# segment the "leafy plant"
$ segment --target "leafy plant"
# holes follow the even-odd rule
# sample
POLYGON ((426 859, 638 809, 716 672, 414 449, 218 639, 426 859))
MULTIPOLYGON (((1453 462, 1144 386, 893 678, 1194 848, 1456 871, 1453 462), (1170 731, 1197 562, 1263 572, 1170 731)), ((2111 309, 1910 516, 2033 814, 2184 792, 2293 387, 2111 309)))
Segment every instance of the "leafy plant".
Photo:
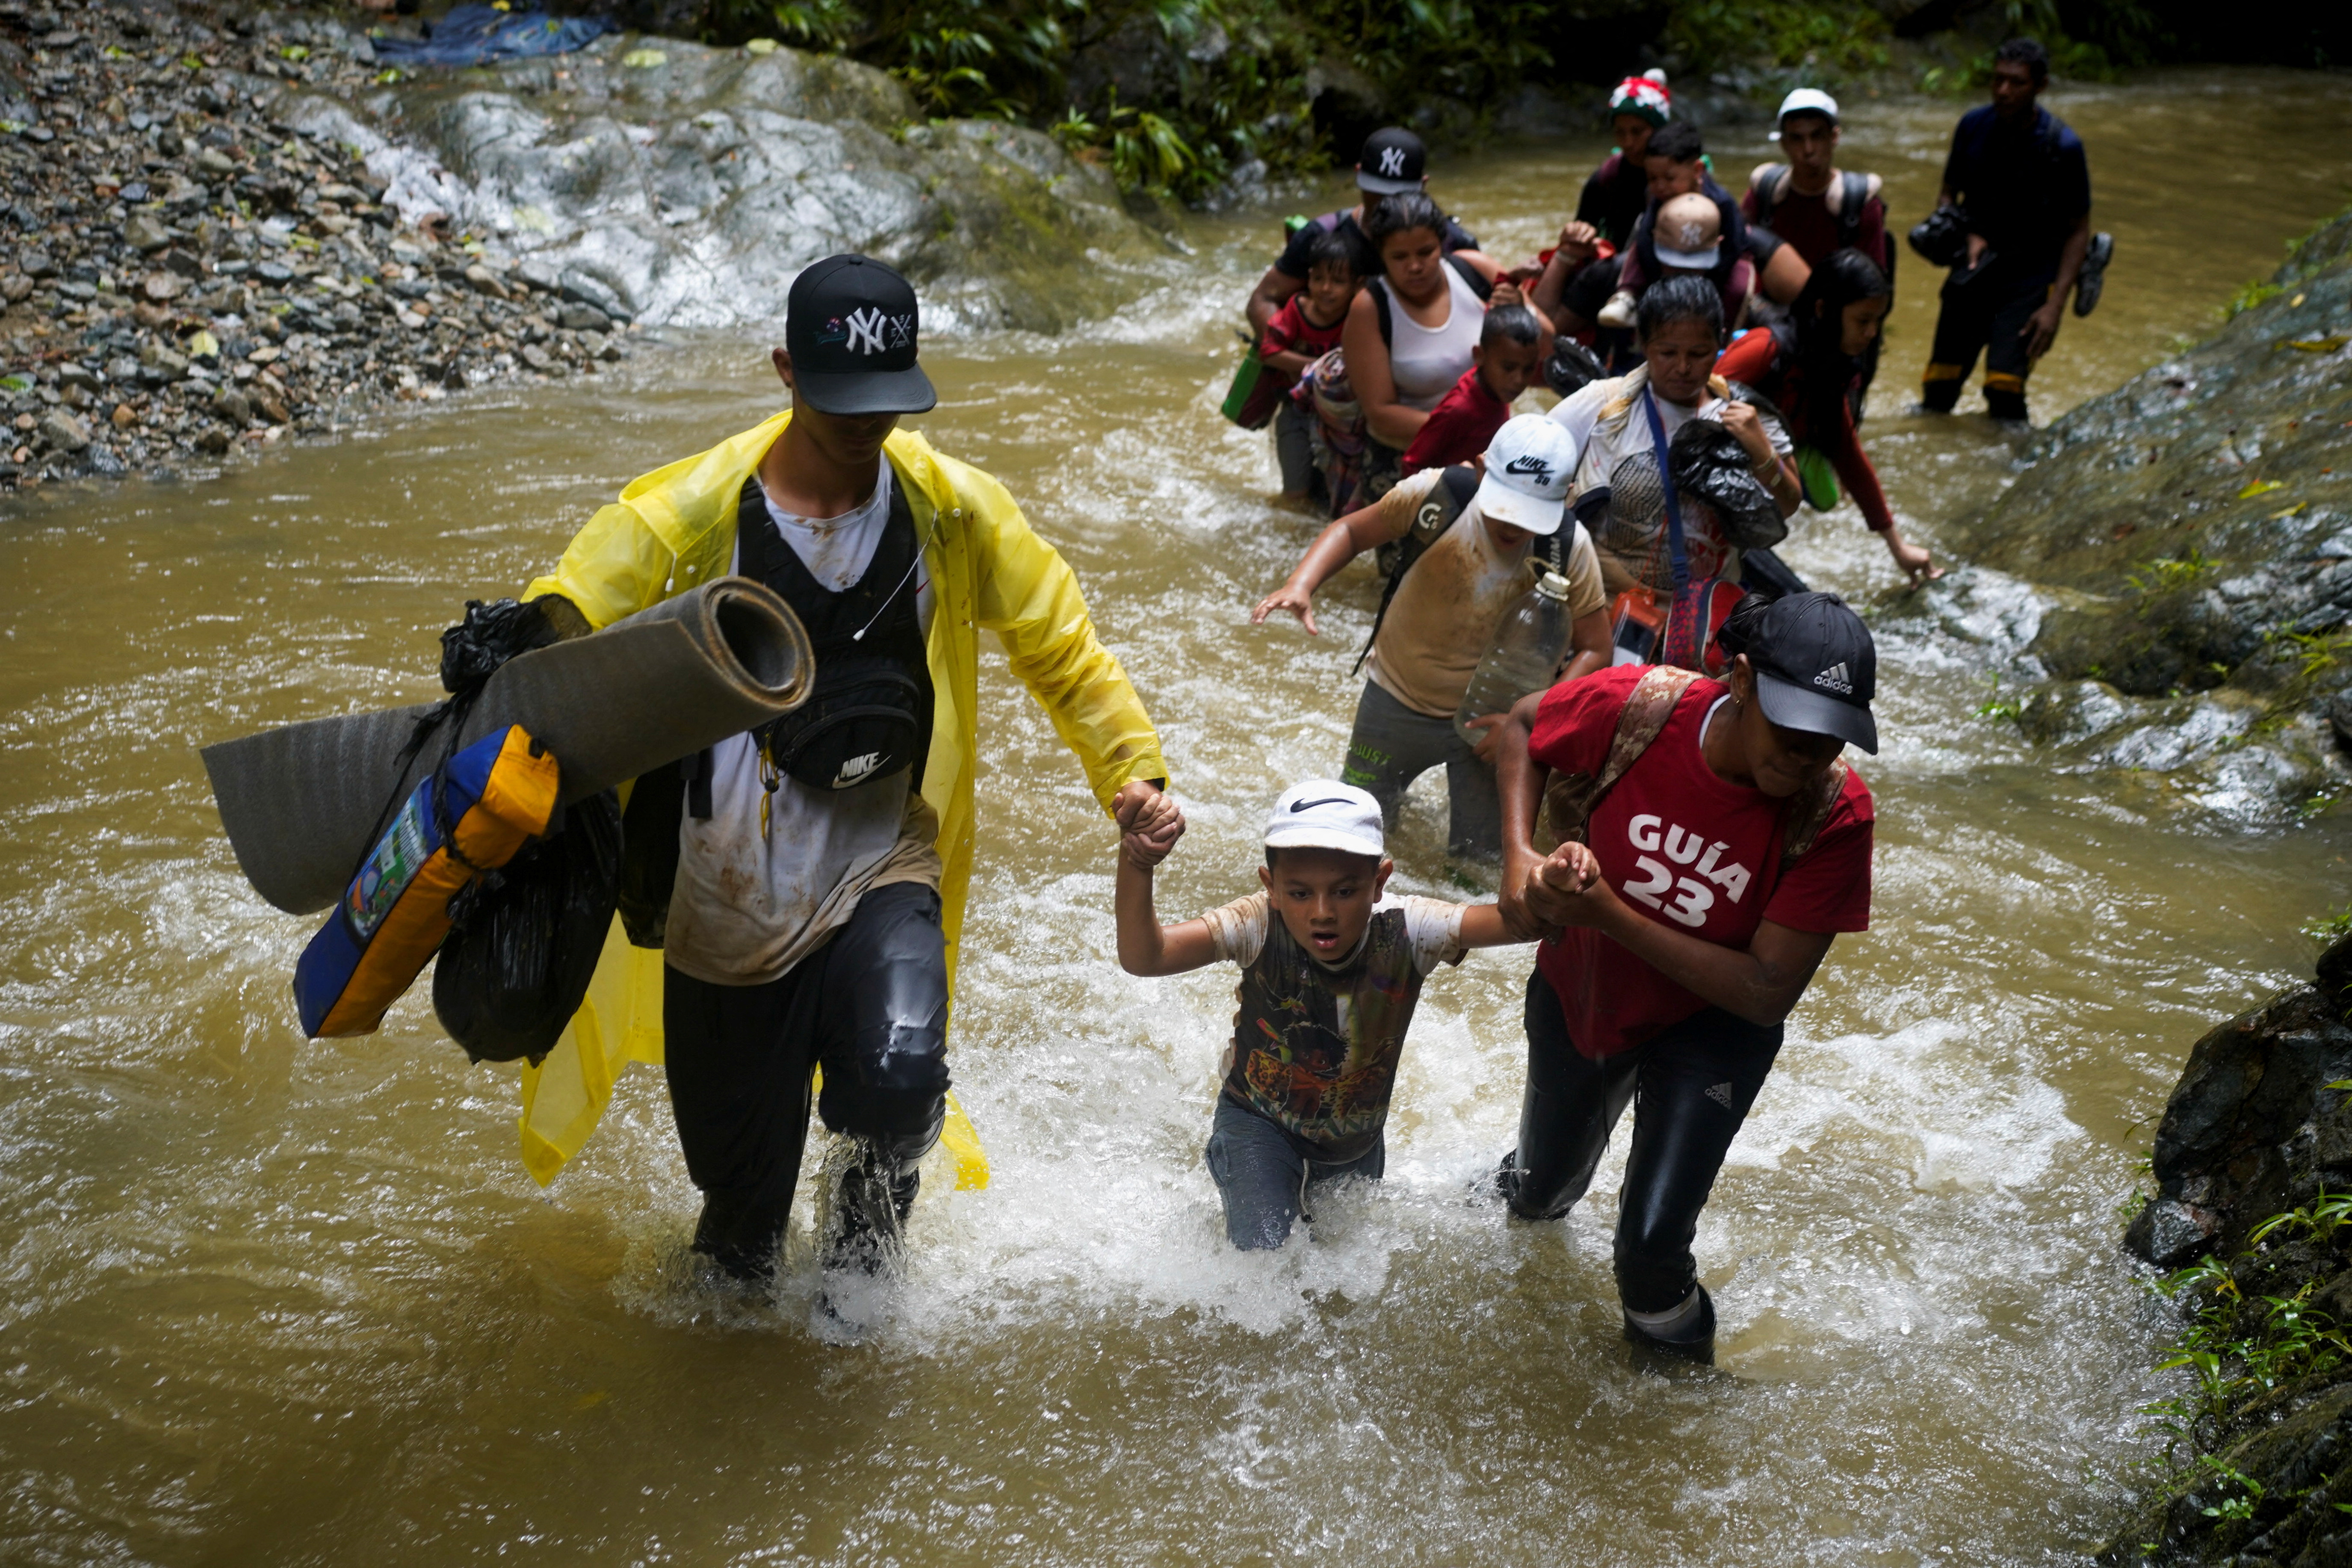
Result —
POLYGON ((2194 547, 2179 557, 2158 557, 2146 563, 2140 572, 2127 576, 2127 583, 2142 595, 2168 592, 2193 584, 2217 571, 2222 563, 2194 547))
POLYGON ((1999 693, 2000 679, 1998 675, 1988 677, 1988 683, 1993 694, 1977 707, 1976 715, 1980 718, 1999 721, 2011 721, 2019 720, 2022 713, 2022 703, 2015 697, 2003 697, 1999 693))
POLYGON ((2245 283, 2221 308, 2222 320, 2228 321, 2257 307, 2283 292, 2283 287, 2272 282, 2257 280, 2245 283))
MULTIPOLYGON (((2305 935, 2323 944, 2330 945, 2352 933, 2352 905, 2329 914, 2315 918, 2300 928, 2305 935)), ((2331 1089, 2352 1090, 2352 1080, 2342 1080, 2326 1086, 2331 1089)))

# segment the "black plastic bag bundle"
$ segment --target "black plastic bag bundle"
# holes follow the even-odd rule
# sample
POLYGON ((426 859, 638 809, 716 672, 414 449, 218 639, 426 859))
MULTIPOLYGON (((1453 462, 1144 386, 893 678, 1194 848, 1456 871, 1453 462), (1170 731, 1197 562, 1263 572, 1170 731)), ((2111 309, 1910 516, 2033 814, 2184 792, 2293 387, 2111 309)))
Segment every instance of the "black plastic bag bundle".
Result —
POLYGON ((1703 501, 1713 510, 1727 542, 1742 551, 1772 546, 1787 537, 1788 526, 1771 495, 1756 476, 1748 451, 1725 426, 1711 419, 1692 419, 1676 431, 1669 443, 1669 465, 1678 494, 1703 501))
POLYGON ((452 926, 437 957, 433 993, 435 1011, 446 1030, 476 1061, 539 1060, 551 1048, 585 995, 615 911, 622 858, 621 814, 615 795, 608 791, 569 805, 561 827, 526 848, 500 869, 477 879, 451 901, 452 926))
POLYGON ((1910 230, 1906 238, 1912 249, 1933 267, 1956 268, 1965 264, 1968 251, 1968 231, 1966 220, 1959 209, 1949 205, 1940 205, 1910 230))
POLYGON ((1555 394, 1564 398, 1593 382, 1607 377, 1608 372, 1591 350, 1565 334, 1554 337, 1552 351, 1542 367, 1547 384, 1555 394))

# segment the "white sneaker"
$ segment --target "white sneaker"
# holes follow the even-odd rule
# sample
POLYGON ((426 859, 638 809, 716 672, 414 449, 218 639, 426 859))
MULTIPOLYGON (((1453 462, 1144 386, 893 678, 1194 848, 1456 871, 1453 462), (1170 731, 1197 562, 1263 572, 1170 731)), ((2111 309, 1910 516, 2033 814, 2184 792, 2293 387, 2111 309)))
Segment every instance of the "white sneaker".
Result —
POLYGON ((1636 324, 1636 297, 1632 291, 1621 289, 1612 295, 1598 314, 1597 321, 1601 326, 1615 330, 1632 330, 1636 324))

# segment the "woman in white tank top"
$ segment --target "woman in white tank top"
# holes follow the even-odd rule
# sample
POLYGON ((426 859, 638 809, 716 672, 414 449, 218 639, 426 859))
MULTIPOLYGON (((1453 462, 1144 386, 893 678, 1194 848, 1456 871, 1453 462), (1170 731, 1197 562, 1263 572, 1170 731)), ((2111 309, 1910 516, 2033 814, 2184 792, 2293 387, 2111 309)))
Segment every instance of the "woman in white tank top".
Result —
POLYGON ((1471 250, 1446 258, 1442 250, 1443 214, 1426 195, 1416 193, 1385 197, 1366 215, 1364 227, 1381 261, 1382 279, 1360 292, 1350 307, 1342 333, 1342 353, 1369 434, 1359 503, 1377 499, 1399 475, 1402 452, 1433 410, 1470 366, 1484 329, 1486 300, 1480 289, 1455 264, 1465 266, 1491 289, 1501 270, 1490 258, 1471 250), (1380 321, 1381 304, 1387 305, 1388 331, 1384 336, 1380 321))

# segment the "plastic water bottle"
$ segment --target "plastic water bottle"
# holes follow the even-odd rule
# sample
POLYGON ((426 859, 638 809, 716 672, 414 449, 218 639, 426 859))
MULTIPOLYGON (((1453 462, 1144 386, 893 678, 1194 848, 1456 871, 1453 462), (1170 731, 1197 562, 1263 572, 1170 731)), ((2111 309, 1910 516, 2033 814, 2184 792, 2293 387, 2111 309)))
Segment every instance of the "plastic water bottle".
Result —
POLYGON ((1468 727, 1470 720, 1508 711, 1523 696, 1549 688, 1569 647, 1573 629, 1568 599, 1571 585, 1564 576, 1548 571, 1538 584, 1504 616, 1496 630, 1495 640, 1475 672, 1454 720, 1457 731, 1475 746, 1484 732, 1468 727))

